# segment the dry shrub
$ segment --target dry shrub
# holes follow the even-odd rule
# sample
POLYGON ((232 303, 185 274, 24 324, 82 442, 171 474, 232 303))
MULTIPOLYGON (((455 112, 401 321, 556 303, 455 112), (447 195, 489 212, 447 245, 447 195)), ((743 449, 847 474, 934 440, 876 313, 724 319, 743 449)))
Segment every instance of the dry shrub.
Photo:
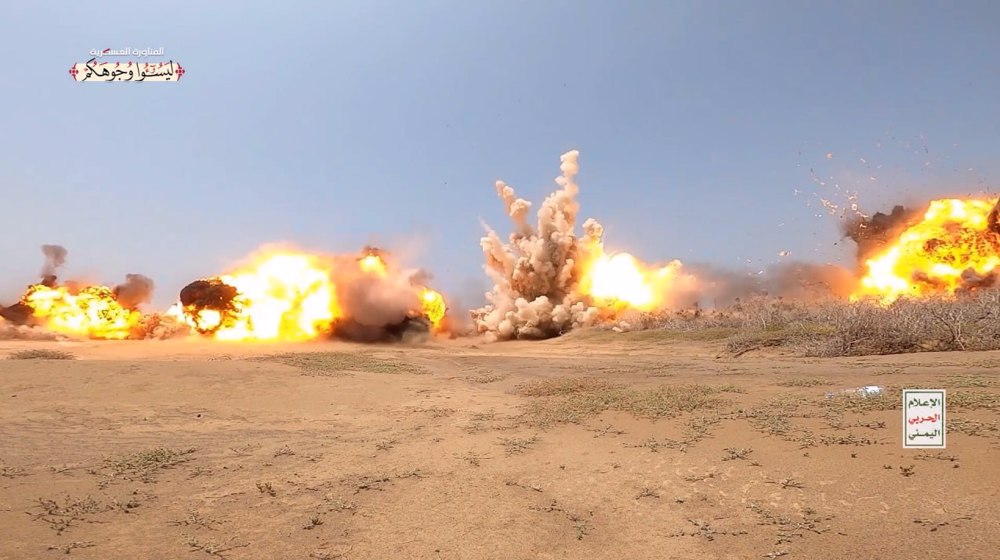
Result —
POLYGON ((71 360, 76 359, 74 355, 68 352, 56 350, 42 349, 31 349, 29 350, 23 350, 11 353, 7 358, 14 360, 71 360))
POLYGON ((583 377, 579 378, 555 378, 533 381, 520 384, 511 390, 513 394, 521 396, 539 397, 548 396, 567 395, 576 393, 596 391, 618 388, 618 385, 604 379, 592 377, 583 377))
POLYGON ((629 328, 624 330, 663 329, 673 331, 697 331, 709 329, 724 330, 744 327, 744 320, 734 307, 721 309, 686 309, 669 312, 636 313, 623 320, 629 328))
POLYGON ((720 310, 695 310, 653 315, 633 322, 638 325, 656 324, 649 328, 682 332, 739 327, 738 331, 726 340, 727 351, 737 355, 753 350, 771 347, 787 348, 802 356, 823 357, 877 355, 930 351, 991 350, 1000 349, 1000 290, 980 290, 955 297, 902 298, 886 306, 873 301, 850 302, 839 300, 827 300, 807 303, 757 295, 720 310))
POLYGON ((370 353, 354 352, 338 352, 306 352, 284 353, 253 358, 249 360, 275 362, 301 369, 306 372, 325 374, 355 371, 370 373, 401 374, 418 374, 427 373, 426 369, 422 366, 394 358, 381 358, 370 353))
POLYGON ((730 401, 721 395, 740 391, 733 385, 708 386, 704 385, 678 385, 674 386, 663 386, 652 389, 640 389, 618 386, 604 388, 588 387, 586 391, 552 393, 548 396, 536 396, 525 408, 529 422, 541 426, 563 423, 579 423, 607 411, 625 412, 641 418, 671 418, 681 413, 702 410, 713 410, 728 405, 730 401))
POLYGON ((835 394, 828 398, 820 401, 820 407, 842 414, 849 412, 857 414, 872 412, 898 410, 902 408, 902 388, 897 386, 884 386, 879 394, 861 398, 853 394, 845 393, 835 394))
POLYGON ((803 354, 813 356, 845 356, 878 355, 928 351, 983 350, 1000 349, 1000 300, 996 291, 988 291, 957 298, 901 299, 886 307, 872 302, 846 303, 830 307, 817 319, 831 325, 833 334, 824 340, 813 340, 801 348, 803 354))

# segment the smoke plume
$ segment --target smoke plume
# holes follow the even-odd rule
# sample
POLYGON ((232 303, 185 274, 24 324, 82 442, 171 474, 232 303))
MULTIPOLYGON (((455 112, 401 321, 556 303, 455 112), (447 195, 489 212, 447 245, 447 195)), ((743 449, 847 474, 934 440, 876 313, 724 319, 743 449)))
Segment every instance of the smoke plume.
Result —
MULTIPOLYGON (((68 250, 59 245, 43 244, 41 249, 45 259, 40 275, 41 279, 39 284, 47 288, 55 288, 58 284, 57 271, 65 264, 68 254, 68 250)), ((34 311, 32 307, 22 301, 6 307, 0 306, 0 318, 12 323, 9 327, 18 327, 27 325, 31 322, 34 311)), ((8 334, 11 338, 22 335, 27 331, 17 330, 10 330, 8 334)))
POLYGON ((845 222, 843 228, 844 236, 854 241, 857 246, 857 260, 860 267, 863 263, 866 257, 878 251, 886 245, 896 239, 902 231, 919 219, 927 208, 908 208, 901 205, 895 205, 889 214, 878 212, 869 217, 855 216, 845 222))
POLYGON ((583 224, 584 238, 576 238, 574 228, 579 206, 575 198, 579 190, 573 179, 578 172, 578 151, 573 150, 561 156, 561 176, 555 179, 560 188, 546 198, 537 214, 537 227, 533 228, 527 220, 532 203, 516 197, 513 188, 498 180, 495 187, 515 227, 506 244, 495 231, 489 228, 480 243, 487 261, 483 268, 495 286, 486 294, 487 306, 471 311, 477 330, 491 340, 514 339, 537 339, 555 336, 574 328, 593 324, 599 317, 600 309, 588 303, 578 288, 581 276, 581 264, 588 260, 588 249, 599 244, 604 228, 591 218, 583 224))
POLYGON ((191 329, 189 325, 172 316, 158 313, 153 313, 143 316, 141 322, 132 330, 130 338, 135 339, 158 340, 163 340, 182 337, 191 334, 191 329))
POLYGON ((61 336, 107 339, 142 338, 144 317, 136 308, 151 299, 153 288, 152 280, 140 274, 128 274, 124 283, 112 288, 101 285, 89 285, 71 281, 59 282, 57 272, 66 263, 68 252, 64 247, 57 245, 43 245, 42 250, 45 260, 39 282, 29 285, 15 304, 5 307, 0 306, 0 317, 5 336, 19 338, 38 338, 36 330, 57 333, 61 336))
POLYGON ((41 272, 42 284, 51 287, 55 285, 57 276, 56 271, 65 264, 67 258, 68 252, 65 248, 59 245, 44 244, 41 248, 45 258, 45 263, 41 272))
POLYGON ((366 247, 363 253, 367 256, 375 255, 386 264, 386 273, 382 275, 368 273, 359 268, 357 256, 335 256, 332 272, 343 317, 334 324, 332 334, 339 338, 360 342, 376 342, 410 340, 417 334, 430 332, 430 323, 413 312, 421 307, 419 286, 430 280, 430 274, 420 270, 397 270, 390 266, 392 262, 391 257, 387 252, 373 247, 366 247))
POLYGON ((113 290, 113 294, 116 300, 126 309, 137 309, 141 304, 148 303, 152 300, 154 285, 153 280, 141 274, 127 274, 125 283, 116 286, 113 290))
MULTIPOLYGON (((678 260, 653 270, 626 254, 604 255, 602 226, 592 218, 585 221, 581 238, 573 232, 579 209, 577 196, 578 151, 572 151, 561 156, 561 176, 556 179, 559 188, 546 199, 537 213, 537 226, 528 223, 532 203, 516 197, 514 189, 498 180, 496 190, 514 227, 506 242, 490 227, 480 242, 486 259, 484 270, 494 285, 486 295, 487 305, 471 312, 477 331, 491 340, 548 338, 576 328, 612 320, 618 321, 638 311, 654 311, 728 305, 753 294, 807 301, 849 296, 855 282, 853 274, 842 267, 791 262, 774 265, 761 274, 752 276, 709 266, 683 266, 678 260)), ((847 228, 860 243, 870 244, 884 241, 911 214, 902 207, 889 216, 881 214, 867 222, 854 224, 847 228)))
POLYGON ((790 261, 771 265, 760 274, 749 274, 708 266, 691 266, 700 281, 688 299, 697 301, 699 306, 712 307, 725 307, 751 296, 769 296, 808 303, 834 298, 847 298, 854 291, 857 280, 851 270, 837 265, 790 261))
MULTIPOLYGON (((334 283, 337 287, 338 300, 345 315, 361 325, 375 327, 401 323, 406 319, 410 310, 420 308, 419 296, 412 278, 418 275, 418 271, 400 271, 395 274, 387 274, 381 277, 365 273, 356 265, 357 257, 350 257, 336 257, 333 269, 334 283)), ((387 255, 381 251, 370 251, 385 260, 387 255)))

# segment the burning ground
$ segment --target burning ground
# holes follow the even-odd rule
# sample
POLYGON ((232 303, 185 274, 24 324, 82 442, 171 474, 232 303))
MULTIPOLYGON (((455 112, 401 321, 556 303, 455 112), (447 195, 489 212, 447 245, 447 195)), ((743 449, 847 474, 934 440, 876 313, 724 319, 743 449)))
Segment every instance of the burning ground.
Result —
POLYGON ((365 342, 395 340, 447 330, 446 306, 443 296, 425 285, 429 278, 422 270, 400 270, 385 251, 368 247, 359 255, 327 257, 277 249, 266 249, 251 257, 246 264, 227 275, 195 281, 180 291, 180 301, 166 313, 197 332, 221 340, 280 340, 299 341, 331 336, 365 342))
POLYGON ((124 283, 113 287, 98 285, 60 284, 55 273, 66 262, 67 252, 63 247, 48 245, 42 247, 47 260, 38 284, 30 285, 17 303, 0 309, 4 329, 8 337, 30 337, 42 332, 67 336, 106 339, 166 338, 189 334, 220 340, 300 341, 331 337, 367 342, 410 339, 448 331, 449 323, 444 296, 426 286, 431 277, 423 271, 399 269, 389 254, 376 248, 367 248, 359 255, 319 255, 273 247, 262 249, 228 274, 198 280, 182 288, 178 302, 165 313, 144 313, 138 308, 151 300, 154 283, 143 275, 128 274, 124 283))
POLYGON ((71 282, 61 285, 57 275, 58 269, 65 264, 68 253, 66 249, 57 245, 43 245, 42 249, 45 259, 40 282, 29 287, 18 302, 10 306, 0 308, 0 318, 13 326, 15 334, 26 332, 16 327, 42 327, 53 334, 108 339, 123 339, 131 337, 140 329, 144 318, 138 307, 150 301, 154 286, 152 280, 140 274, 127 274, 125 282, 113 287, 99 285, 83 286, 71 282))
MULTIPOLYGON (((488 227, 481 241, 486 273, 494 286, 485 295, 485 305, 470 312, 475 331, 490 340, 551 338, 581 327, 604 325, 626 330, 652 326, 674 312, 700 316, 706 307, 725 312, 749 298, 763 296, 798 304, 866 302, 887 306, 902 299, 959 298, 996 286, 1000 251, 1000 212, 995 198, 944 199, 931 201, 921 208, 894 207, 891 212, 852 218, 843 224, 845 236, 857 244, 854 270, 836 265, 784 261, 754 276, 696 263, 647 264, 628 253, 605 251, 603 226, 593 218, 585 219, 578 234, 578 151, 563 154, 556 188, 532 214, 532 204, 501 180, 494 185, 513 227, 506 239, 488 227)), ((50 334, 107 339, 164 338, 188 334, 218 340, 301 341, 332 337, 364 342, 411 340, 439 333, 456 334, 455 315, 424 271, 401 268, 390 253, 371 247, 351 255, 322 255, 279 247, 265 247, 225 274, 197 280, 181 289, 177 303, 164 313, 144 313, 139 307, 149 302, 154 286, 150 278, 132 273, 118 286, 61 284, 57 274, 68 258, 65 248, 46 244, 40 282, 29 287, 17 303, 0 309, 3 332, 16 337, 50 334)))

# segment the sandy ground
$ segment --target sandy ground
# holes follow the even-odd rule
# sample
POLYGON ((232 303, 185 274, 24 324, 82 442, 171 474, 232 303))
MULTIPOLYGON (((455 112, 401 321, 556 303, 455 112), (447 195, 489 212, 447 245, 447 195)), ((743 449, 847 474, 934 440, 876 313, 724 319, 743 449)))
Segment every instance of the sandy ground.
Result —
POLYGON ((750 353, 735 359, 723 356, 721 342, 664 339, 651 334, 582 333, 547 342, 486 344, 468 340, 413 346, 361 346, 333 343, 275 346, 173 342, 71 343, 0 341, 0 558, 163 559, 212 557, 273 559, 646 558, 687 560, 769 558, 988 559, 1000 548, 1000 353, 950 353, 825 360, 750 353), (949 433, 946 451, 903 450, 900 387, 949 389, 949 433), (869 384, 887 386, 887 398, 825 400, 825 391, 869 384), (16 351, 56 349, 72 353, 74 360, 3 359, 16 351))

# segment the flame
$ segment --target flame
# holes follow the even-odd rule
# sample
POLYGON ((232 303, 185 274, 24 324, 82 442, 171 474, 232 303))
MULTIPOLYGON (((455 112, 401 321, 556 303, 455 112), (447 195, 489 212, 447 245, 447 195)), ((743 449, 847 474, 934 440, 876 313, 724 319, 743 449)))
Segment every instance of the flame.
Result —
POLYGON ((584 266, 584 274, 580 285, 583 292, 590 297, 601 307, 609 307, 618 310, 629 308, 641 311, 651 311, 661 308, 664 304, 664 296, 669 293, 671 286, 677 278, 681 265, 680 261, 672 261, 664 267, 655 267, 647 265, 628 253, 605 254, 599 241, 587 250, 592 257, 584 266))
POLYGON ((83 335, 91 338, 110 339, 125 339, 141 320, 141 312, 124 308, 115 298, 112 290, 104 286, 90 286, 73 293, 66 287, 52 287, 39 284, 30 287, 21 300, 23 304, 31 308, 34 317, 44 322, 49 330, 69 335, 83 335))
MULTIPOLYGON (((437 291, 424 287, 420 291, 421 313, 427 317, 435 331, 439 330, 447 309, 443 296, 437 291)), ((358 260, 360 269, 366 273, 373 274, 381 278, 387 277, 388 267, 384 259, 377 252, 370 252, 358 260)))
POLYGON ((359 266, 363 272, 374 274, 380 277, 385 277, 387 273, 387 269, 385 261, 377 254, 373 253, 370 253, 359 260, 359 266))
MULTIPOLYGON (((304 341, 330 334, 339 319, 344 318, 344 310, 337 297, 337 278, 359 278, 357 271, 339 270, 348 274, 338 274, 334 260, 310 254, 286 252, 266 252, 240 271, 210 279, 231 287, 236 294, 226 309, 205 308, 177 303, 166 313, 198 331, 219 340, 304 341)), ((412 310, 413 315, 423 314, 429 319, 435 330, 439 329, 446 312, 444 298, 440 293, 425 287, 413 286, 414 294, 419 295, 419 308, 412 310)), ((390 273, 389 265, 381 254, 370 251, 355 261, 360 273, 383 279, 390 273)), ((338 261, 342 267, 352 262, 348 260, 338 261)))
POLYGON ((279 252, 262 256, 253 265, 234 273, 217 277, 220 281, 236 289, 239 293, 232 303, 234 312, 228 313, 212 309, 197 310, 176 304, 168 313, 200 331, 214 331, 211 336, 220 340, 255 340, 264 341, 279 340, 296 341, 313 339, 329 331, 330 324, 342 314, 336 298, 336 291, 328 267, 317 257, 305 254, 279 252))
POLYGON ((865 262, 866 273, 861 279, 859 288, 851 299, 873 296, 885 302, 891 302, 903 296, 952 295, 972 277, 981 277, 992 274, 1000 263, 1000 237, 990 229, 991 214, 998 200, 966 199, 943 199, 932 201, 921 220, 905 229, 889 247, 865 262))
POLYGON ((423 288, 420 296, 422 311, 425 316, 430 320, 435 331, 439 329, 447 309, 443 296, 438 292, 428 288, 423 288))

